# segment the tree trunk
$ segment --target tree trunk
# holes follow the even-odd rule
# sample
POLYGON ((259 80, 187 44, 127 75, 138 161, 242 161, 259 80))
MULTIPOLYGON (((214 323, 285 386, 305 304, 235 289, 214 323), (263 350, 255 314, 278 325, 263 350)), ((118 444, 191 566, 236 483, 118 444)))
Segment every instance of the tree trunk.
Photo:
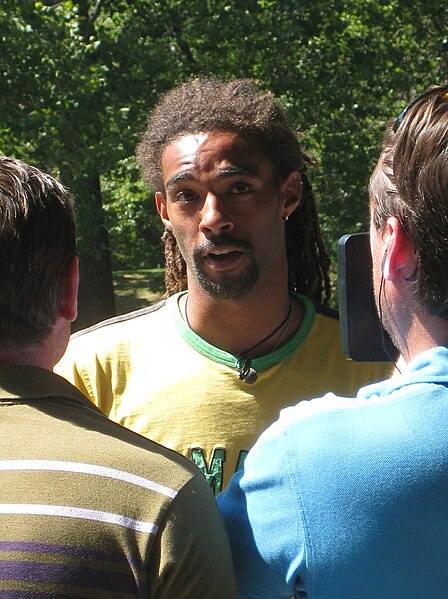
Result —
POLYGON ((115 306, 108 233, 104 225, 104 220, 99 175, 96 174, 87 178, 78 179, 72 189, 76 190, 76 202, 78 233, 78 251, 80 263, 80 285, 78 299, 78 318, 73 324, 73 331, 84 328, 115 315, 115 306))

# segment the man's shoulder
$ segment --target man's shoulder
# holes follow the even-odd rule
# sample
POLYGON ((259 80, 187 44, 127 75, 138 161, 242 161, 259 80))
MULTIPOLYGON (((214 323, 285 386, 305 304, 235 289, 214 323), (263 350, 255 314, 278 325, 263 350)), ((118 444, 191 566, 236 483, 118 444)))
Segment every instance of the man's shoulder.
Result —
POLYGON ((96 334, 109 333, 113 333, 118 328, 126 329, 129 326, 136 327, 140 326, 141 322, 149 317, 159 315, 165 306, 166 300, 162 300, 157 303, 134 311, 116 316, 99 322, 87 328, 77 331, 71 335, 71 340, 79 339, 96 334))
POLYGON ((55 371, 72 382, 96 404, 98 398, 94 399, 93 378, 102 385, 109 387, 111 376, 124 379, 131 363, 134 365, 144 355, 146 363, 151 363, 151 356, 158 356, 161 345, 169 346, 171 339, 175 338, 177 329, 173 322, 172 312, 167 309, 165 299, 156 304, 100 322, 90 327, 73 333, 64 355, 55 367, 55 371))
POLYGON ((327 306, 320 304, 314 303, 314 307, 317 315, 320 315, 325 320, 329 319, 336 322, 339 322, 339 311, 335 308, 327 306))
POLYGON ((329 306, 325 306, 311 301, 313 318, 307 337, 307 342, 312 344, 318 341, 319 346, 323 338, 324 340, 332 345, 339 345, 340 333, 340 324, 339 313, 337 309, 329 306))
POLYGON ((321 356, 320 367, 324 364, 327 374, 331 371, 333 375, 329 381, 328 390, 343 395, 347 394, 354 395, 359 388, 369 383, 387 378, 391 375, 392 367, 391 362, 380 362, 354 361, 347 358, 343 353, 341 335, 339 313, 337 309, 326 306, 314 304, 316 317, 312 328, 304 346, 312 356, 321 356))
MULTIPOLYGON (((111 420, 102 413, 92 409, 89 421, 85 420, 85 427, 89 432, 85 436, 83 431, 78 434, 78 439, 82 446, 78 449, 82 453, 88 452, 90 459, 95 458, 97 463, 107 465, 113 468, 129 472, 134 476, 146 478, 148 472, 154 473, 152 479, 155 484, 165 486, 177 490, 182 487, 189 481, 201 474, 193 462, 182 455, 111 420)), ((75 412, 72 420, 76 421, 77 416, 75 412)), ((81 420, 87 416, 80 415, 81 420)), ((67 407, 71 412, 74 408, 67 407)))

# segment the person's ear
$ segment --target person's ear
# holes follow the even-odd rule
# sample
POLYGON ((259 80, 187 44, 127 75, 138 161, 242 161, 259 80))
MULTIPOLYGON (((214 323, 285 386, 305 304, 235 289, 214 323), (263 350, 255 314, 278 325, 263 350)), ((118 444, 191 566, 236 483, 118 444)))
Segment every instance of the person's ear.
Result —
POLYGON ((385 254, 383 258, 382 270, 384 278, 391 281, 395 280, 399 277, 409 280, 415 271, 417 264, 417 258, 414 246, 402 226, 400 222, 394 215, 387 219, 387 226, 385 235, 383 239, 386 244, 385 254))
POLYGON ((63 290, 63 296, 59 308, 59 315, 67 321, 71 322, 75 320, 77 316, 77 304, 79 280, 79 259, 75 256, 70 261, 67 267, 64 275, 63 290))
POLYGON ((285 221, 298 206, 300 202, 302 191, 302 180, 300 174, 294 170, 281 184, 280 193, 281 191, 281 197, 283 201, 282 209, 283 213, 282 215, 285 221))
POLYGON ((172 230, 172 226, 169 217, 168 213, 166 200, 162 192, 158 191, 155 194, 155 202, 157 210, 162 221, 166 229, 170 231, 172 230))

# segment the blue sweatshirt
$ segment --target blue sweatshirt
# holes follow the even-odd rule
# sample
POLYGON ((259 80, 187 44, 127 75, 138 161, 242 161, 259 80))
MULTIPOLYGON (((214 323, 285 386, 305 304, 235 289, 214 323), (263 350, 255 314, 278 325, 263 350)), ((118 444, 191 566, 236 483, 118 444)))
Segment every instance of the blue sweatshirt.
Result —
POLYGON ((241 598, 270 599, 297 597, 312 599, 434 599, 448 597, 448 348, 438 347, 421 354, 410 363, 402 375, 360 389, 356 398, 343 398, 330 394, 283 410, 277 422, 265 431, 247 457, 244 470, 234 476, 227 490, 217 498, 231 541, 241 598))

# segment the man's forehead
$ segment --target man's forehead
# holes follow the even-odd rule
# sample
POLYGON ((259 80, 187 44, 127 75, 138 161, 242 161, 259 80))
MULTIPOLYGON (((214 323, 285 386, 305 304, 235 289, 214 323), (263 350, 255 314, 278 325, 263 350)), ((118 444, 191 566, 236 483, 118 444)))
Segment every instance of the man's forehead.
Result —
POLYGON ((167 146, 164 153, 171 148, 176 147, 179 151, 188 155, 190 154, 194 154, 206 139, 208 135, 207 133, 198 133, 192 134, 184 135, 174 139, 167 146))
POLYGON ((169 177, 173 174, 173 170, 183 171, 188 170, 194 171, 199 170, 209 171, 213 170, 229 176, 239 174, 257 174, 261 168, 266 168, 269 162, 259 144, 252 138, 232 132, 211 131, 213 132, 184 135, 172 141, 165 149, 162 159, 162 166, 164 174, 164 178, 169 177))

